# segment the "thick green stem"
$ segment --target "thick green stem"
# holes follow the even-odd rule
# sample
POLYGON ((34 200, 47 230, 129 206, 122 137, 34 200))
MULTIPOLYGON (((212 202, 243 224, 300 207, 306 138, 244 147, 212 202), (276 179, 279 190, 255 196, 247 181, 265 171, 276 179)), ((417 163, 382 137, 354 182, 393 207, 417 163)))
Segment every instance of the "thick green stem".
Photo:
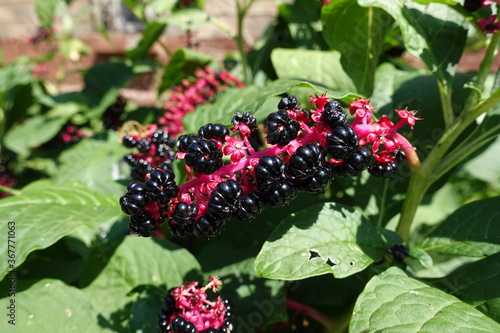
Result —
POLYGON ((449 128, 453 122, 455 118, 452 105, 451 98, 451 94, 449 89, 442 81, 438 80, 438 85, 440 96, 443 114, 446 129, 447 128, 449 128))
MULTIPOLYGON (((426 191, 431 184, 437 180, 445 173, 438 171, 444 159, 446 161, 445 155, 449 150, 463 131, 477 119, 481 115, 500 102, 500 87, 487 99, 469 110, 464 110, 461 115, 443 135, 439 141, 424 161, 421 167, 417 167, 412 170, 412 174, 405 201, 402 210, 399 223, 396 230, 400 234, 403 239, 407 240, 413 219, 426 191), (436 172, 440 176, 436 177, 436 172)), ((470 153, 465 151, 460 155, 456 155, 453 150, 448 156, 454 156, 458 160, 446 162, 451 165, 456 165, 457 161, 462 159, 470 153)))
POLYGON ((406 197, 402 208, 399 222, 396 231, 403 239, 404 241, 408 241, 408 239, 412 223, 418 207, 420 204, 430 184, 426 173, 422 167, 417 167, 419 168, 413 169, 406 197))

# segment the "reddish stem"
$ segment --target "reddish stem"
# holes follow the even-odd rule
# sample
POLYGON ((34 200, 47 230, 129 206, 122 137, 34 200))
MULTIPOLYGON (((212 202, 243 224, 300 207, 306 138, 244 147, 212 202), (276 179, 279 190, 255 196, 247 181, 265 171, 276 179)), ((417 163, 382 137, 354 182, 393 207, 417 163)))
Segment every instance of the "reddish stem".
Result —
POLYGON ((285 302, 285 306, 296 311, 316 320, 324 326, 329 328, 330 323, 330 319, 324 314, 304 304, 291 299, 287 298, 285 302))

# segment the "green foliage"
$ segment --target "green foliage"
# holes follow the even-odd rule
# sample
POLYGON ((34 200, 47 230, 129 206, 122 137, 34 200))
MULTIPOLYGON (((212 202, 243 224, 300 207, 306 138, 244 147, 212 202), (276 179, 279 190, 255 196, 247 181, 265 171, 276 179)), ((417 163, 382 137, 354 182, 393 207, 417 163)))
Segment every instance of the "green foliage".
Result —
POLYGON ((500 325, 472 307, 460 301, 456 298, 446 293, 407 276, 404 272, 397 268, 391 268, 379 275, 372 278, 368 283, 358 299, 354 308, 350 328, 351 332, 379 331, 432 332, 444 330, 469 332, 493 332, 500 329, 500 325))
POLYGON ((287 280, 297 280, 323 274, 331 273, 337 278, 344 278, 354 274, 364 269, 370 264, 381 259, 385 250, 384 244, 371 223, 358 212, 351 208, 336 204, 328 203, 323 205, 316 205, 300 211, 283 220, 270 235, 256 259, 255 268, 258 274, 267 278, 287 280))
MULTIPOLYGON (((220 296, 231 300, 235 308, 234 331, 273 333, 307 330, 318 332, 500 332, 500 213, 500 157, 500 74, 491 73, 498 49, 500 34, 482 34, 476 21, 498 13, 499 4, 469 14, 457 0, 349 0, 280 2, 277 18, 256 45, 245 45, 243 22, 254 0, 236 0, 235 7, 238 21, 236 32, 203 9, 203 2, 181 2, 170 0, 122 1, 145 26, 138 44, 125 52, 125 60, 111 59, 82 71, 83 90, 58 94, 56 86, 33 76, 33 69, 42 60, 60 57, 66 62, 76 62, 90 49, 73 35, 74 23, 66 8, 71 1, 37 0, 34 5, 41 27, 49 29, 59 20, 65 24, 50 37, 52 50, 36 58, 21 57, 0 67, 0 191, 12 194, 0 199, 0 233, 12 240, 0 248, 0 267, 0 289, 9 290, 13 267, 16 271, 16 325, 21 331, 58 332, 156 332, 158 318, 167 290, 193 280, 203 284, 210 275, 220 277, 220 296), (208 122, 228 125, 236 112, 250 112, 258 119, 260 140, 265 142, 264 124, 269 113, 275 112, 282 96, 296 94, 303 109, 309 110, 308 97, 322 94, 347 106, 356 98, 367 97, 375 105, 374 118, 399 122, 395 110, 418 110, 415 128, 403 127, 397 130, 417 149, 415 157, 406 149, 407 159, 388 180, 364 174, 354 177, 336 176, 323 194, 300 193, 293 203, 283 208, 268 207, 251 221, 229 221, 221 234, 209 240, 173 237, 165 223, 151 239, 129 235, 128 217, 121 212, 119 201, 131 179, 123 154, 138 152, 121 144, 122 133, 158 121, 171 88, 195 77, 198 69, 208 67, 219 72, 225 65, 246 87, 224 89, 183 117, 184 133, 195 133, 208 122), (239 48, 222 63, 188 47, 170 51, 161 37, 168 26, 194 33, 207 22, 223 29, 239 48), (141 74, 151 75, 159 103, 153 106, 139 107, 122 101, 121 90, 141 74), (484 49, 476 72, 457 73, 457 65, 465 49, 484 49), (148 56, 157 43, 170 57, 166 67, 148 56), (61 139, 68 128, 82 130, 75 141, 61 139), (10 175, 17 179, 13 190, 8 182, 10 175), (407 61, 409 53, 416 65, 407 61)), ((172 164, 179 185, 189 176, 179 158, 172 164)), ((0 304, 11 302, 12 297, 3 295, 0 304)))

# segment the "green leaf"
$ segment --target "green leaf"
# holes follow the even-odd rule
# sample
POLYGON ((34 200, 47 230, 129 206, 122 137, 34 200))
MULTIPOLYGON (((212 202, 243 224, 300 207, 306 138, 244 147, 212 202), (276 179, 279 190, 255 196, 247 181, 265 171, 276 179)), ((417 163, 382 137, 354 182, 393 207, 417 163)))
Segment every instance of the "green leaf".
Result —
POLYGON ((197 68, 204 67, 213 61, 213 58, 204 54, 185 48, 180 48, 172 56, 163 74, 158 90, 159 94, 166 90, 179 83, 188 76, 194 74, 197 68))
POLYGON ((208 275, 218 276, 223 283, 222 288, 222 293, 226 299, 238 300, 237 305, 238 310, 236 314, 238 326, 243 322, 252 325, 255 313, 261 314, 265 322, 257 326, 261 327, 276 323, 286 321, 288 317, 285 305, 285 291, 283 281, 271 280, 258 277, 255 273, 254 266, 254 258, 249 258, 242 261, 231 264, 217 270, 209 272, 208 275))
MULTIPOLYGON (((133 236, 127 236, 117 249, 100 275, 84 291, 92 301, 113 332, 129 332, 129 318, 136 316, 131 312, 138 310, 132 308, 132 304, 137 300, 138 295, 131 291, 141 286, 158 289, 164 296, 169 288, 180 286, 185 281, 196 279, 200 276, 200 267, 196 260, 188 251, 177 246, 166 240, 150 238, 141 238, 133 236)), ((149 315, 147 321, 156 322, 159 309, 155 311, 148 311, 149 315)))
POLYGON ((360 7, 355 0, 341 0, 339 1, 332 1, 326 6, 322 7, 323 35, 330 48, 337 50, 341 53, 341 64, 356 86, 358 92, 365 96, 370 96, 374 86, 375 70, 378 64, 384 40, 386 36, 393 24, 393 20, 391 16, 381 9, 372 7, 360 7))
POLYGON ((78 106, 72 103, 68 103, 55 106, 50 113, 43 115, 31 117, 21 124, 14 127, 5 135, 4 142, 5 146, 11 150, 21 155, 27 155, 31 148, 36 148, 47 142, 58 134, 63 126, 78 110, 78 106))
POLYGON ((500 331, 500 325, 484 315, 477 310, 454 297, 415 279, 409 277, 402 271, 396 267, 392 267, 370 280, 356 302, 348 331, 353 333, 362 332, 454 332, 495 332, 500 331))
POLYGON ((256 272, 263 277, 275 279, 296 280, 323 274, 331 273, 337 278, 343 278, 354 274, 365 269, 369 264, 382 258, 385 252, 384 243, 371 223, 357 211, 349 207, 333 203, 327 203, 309 207, 294 214, 280 222, 264 244, 255 262, 256 272))
POLYGON ((123 155, 129 151, 120 142, 118 135, 111 135, 107 141, 92 139, 85 139, 66 150, 59 156, 60 167, 53 179, 56 183, 61 184, 73 180, 78 180, 94 190, 104 194, 111 194, 120 195, 124 192, 124 187, 115 181, 121 178, 119 163, 122 159, 123 155))
POLYGON ((324 40, 321 32, 323 28, 321 22, 319 14, 323 5, 320 1, 295 1, 286 5, 289 10, 289 16, 287 16, 288 29, 296 49, 323 50, 329 49, 324 40))
POLYGON ((183 30, 188 30, 195 29, 201 26, 209 20, 209 14, 200 9, 192 8, 187 9, 179 10, 172 14, 167 16, 163 21, 167 24, 175 26, 183 30))
POLYGON ((319 51, 277 48, 272 51, 271 55, 271 59, 277 75, 279 79, 291 79, 308 81, 314 84, 320 84, 332 90, 342 92, 354 92, 356 89, 352 81, 345 72, 340 62, 340 53, 336 51, 319 51))
POLYGON ((498 208, 500 204, 500 196, 488 199, 472 202, 458 209, 452 214, 437 228, 425 239, 417 246, 428 252, 438 252, 464 256, 477 257, 487 256, 496 253, 500 251, 500 223, 498 223, 500 216, 500 212, 498 208))
POLYGON ((433 285, 455 296, 465 302, 473 306, 477 309, 498 322, 500 322, 500 290, 497 285, 500 285, 500 252, 486 258, 470 264, 464 265, 453 272, 444 278, 432 281, 433 285))
POLYGON ((404 44, 409 53, 421 59, 448 91, 451 87, 451 83, 455 70, 464 48, 467 35, 467 20, 450 7, 440 4, 433 4, 423 5, 401 0, 357 0, 361 6, 372 6, 381 8, 389 13, 398 23, 402 31, 404 44))
POLYGON ((112 93, 115 96, 111 99, 114 101, 119 90, 130 80, 136 75, 133 67, 121 61, 111 61, 97 64, 92 67, 85 73, 84 78, 85 86, 83 93, 87 98, 89 105, 98 105, 105 96, 112 93))
MULTIPOLYGON (((79 227, 86 226, 97 229, 101 225, 114 220, 122 216, 119 207, 117 197, 99 194, 78 183, 57 185, 47 181, 36 181, 23 188, 19 195, 5 198, 0 201, 0 215, 4 221, 11 221, 15 222, 16 265, 21 264, 30 252, 48 247, 61 238, 72 233, 79 227)), ((0 278, 4 277, 9 267, 6 260, 0 263, 0 278)), ((4 234, 8 234, 8 223, 2 223, 1 230, 4 234)), ((0 256, 7 257, 7 246, 0 248, 0 256)))
POLYGON ((142 34, 142 37, 135 48, 126 51, 126 56, 134 62, 138 62, 147 58, 150 49, 157 40, 162 34, 167 24, 154 21, 148 23, 145 29, 142 34))
MULTIPOLYGON (((58 280, 48 279, 44 279, 38 281, 28 289, 17 294, 15 298, 16 302, 17 317, 15 321, 14 331, 25 332, 31 332, 35 327, 37 332, 43 333, 64 332, 98 332, 102 329, 98 324, 97 312, 93 307, 88 297, 80 290, 74 287, 66 285, 62 282, 58 280)), ((2 305, 8 304, 11 298, 5 298, 0 301, 2 305)), ((3 318, 2 325, 9 319, 3 318)), ((3 332, 8 332, 9 330, 2 329, 3 332)))
POLYGON ((411 0, 413 1, 422 4, 438 3, 448 5, 455 5, 460 3, 454 0, 411 0))
POLYGON ((500 170, 497 165, 500 165, 500 137, 496 137, 498 138, 486 149, 472 159, 466 162, 464 166, 463 165, 463 170, 478 179, 482 180, 491 184, 500 184, 500 170))
POLYGON ((53 23, 55 11, 58 4, 62 2, 62 0, 36 0, 35 5, 35 10, 37 15, 40 22, 41 27, 47 29, 51 29, 53 23))

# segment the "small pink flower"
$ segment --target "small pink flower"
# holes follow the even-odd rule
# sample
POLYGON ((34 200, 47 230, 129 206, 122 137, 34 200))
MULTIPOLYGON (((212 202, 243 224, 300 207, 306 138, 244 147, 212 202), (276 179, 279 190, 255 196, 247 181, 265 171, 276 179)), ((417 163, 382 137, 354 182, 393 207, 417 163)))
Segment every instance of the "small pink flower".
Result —
POLYGON ((497 15, 492 15, 487 19, 481 19, 477 21, 478 24, 483 32, 488 33, 496 33, 499 29, 500 31, 500 22, 496 22, 495 23, 497 15))
MULTIPOLYGON (((395 110, 395 111, 401 119, 402 120, 409 125, 412 130, 416 122, 416 120, 422 120, 422 118, 419 118, 415 117, 415 115, 417 111, 408 111, 407 107, 406 109, 402 110, 395 110)), ((399 122, 398 123, 396 126, 398 128, 402 126, 398 126, 399 122)))
POLYGON ((224 146, 223 151, 225 155, 230 155, 230 159, 231 163, 236 163, 240 161, 243 157, 247 156, 246 146, 244 141, 241 141, 231 136, 226 136, 225 138, 227 145, 224 146))

